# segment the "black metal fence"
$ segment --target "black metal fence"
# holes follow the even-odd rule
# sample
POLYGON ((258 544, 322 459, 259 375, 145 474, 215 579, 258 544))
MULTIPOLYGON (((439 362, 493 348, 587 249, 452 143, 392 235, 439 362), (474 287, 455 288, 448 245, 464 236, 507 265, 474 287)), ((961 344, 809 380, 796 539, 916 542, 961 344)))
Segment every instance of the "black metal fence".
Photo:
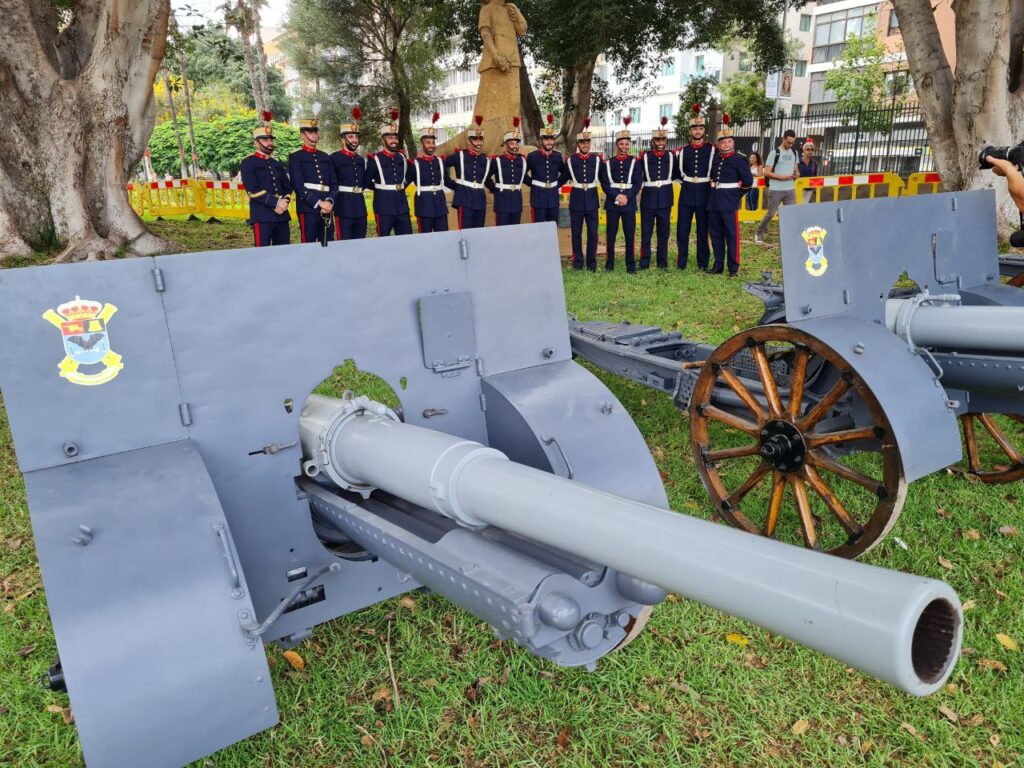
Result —
MULTIPOLYGON (((765 157, 769 149, 780 142, 784 131, 791 129, 796 132, 799 146, 808 138, 813 140, 821 175, 890 171, 901 175, 936 170, 920 106, 876 110, 861 110, 857 113, 842 113, 827 105, 820 105, 809 114, 799 117, 782 117, 765 123, 751 122, 734 126, 737 149, 745 154, 755 151, 765 157)), ((594 135, 594 149, 607 155, 614 152, 613 134, 601 137, 594 135)), ((649 147, 651 131, 633 131, 634 153, 649 147)), ((686 139, 676 137, 674 130, 669 129, 668 147, 674 149, 682 145, 686 139)))

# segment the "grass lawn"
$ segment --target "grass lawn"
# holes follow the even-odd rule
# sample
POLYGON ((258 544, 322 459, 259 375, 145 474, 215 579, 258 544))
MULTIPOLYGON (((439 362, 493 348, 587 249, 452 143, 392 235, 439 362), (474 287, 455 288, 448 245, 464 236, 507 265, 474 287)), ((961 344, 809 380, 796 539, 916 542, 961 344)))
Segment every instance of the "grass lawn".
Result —
MULTIPOLYGON (((865 558, 867 562, 947 580, 968 603, 963 656, 947 687, 929 699, 913 699, 825 657, 698 604, 674 598, 656 609, 646 631, 627 648, 601 661, 596 672, 557 668, 506 643, 496 643, 486 625, 439 597, 415 592, 319 627, 298 650, 307 663, 303 672, 292 668, 275 648, 268 649, 281 717, 280 725, 196 765, 325 768, 329 766, 849 766, 1007 766, 1024 764, 1024 650, 1009 650, 996 637, 1000 632, 1024 645, 1021 539, 998 532, 1005 525, 1024 531, 1022 484, 991 487, 942 472, 912 485, 903 515, 890 537, 865 558), (385 647, 389 633, 401 702, 392 700, 385 647)), ((35 684, 55 654, 24 496, 4 412, 0 415, 0 766, 81 766, 76 732, 59 711, 68 700, 35 684)), ((677 329, 692 337, 717 343, 757 321, 761 304, 742 291, 741 281, 677 270, 626 275, 621 268, 612 274, 565 272, 569 309, 583 319, 627 319, 677 329)), ((661 469, 674 509, 708 518, 712 513, 690 457, 687 425, 668 397, 599 373, 637 421, 661 469)), ((251 235, 242 223, 155 222, 152 229, 192 250, 247 246, 251 235)), ((752 245, 753 225, 743 225, 745 279, 779 267, 778 248, 752 245)), ((141 670, 125 669, 112 672, 132 676, 141 670)), ((203 654, 201 637, 193 651, 203 654)))

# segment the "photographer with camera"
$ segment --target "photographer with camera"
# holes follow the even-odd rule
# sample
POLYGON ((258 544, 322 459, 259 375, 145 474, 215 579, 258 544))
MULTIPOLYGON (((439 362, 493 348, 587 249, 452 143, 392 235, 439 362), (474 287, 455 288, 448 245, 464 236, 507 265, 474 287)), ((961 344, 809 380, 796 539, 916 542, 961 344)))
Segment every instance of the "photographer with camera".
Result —
POLYGON ((990 155, 985 155, 984 160, 995 174, 1006 178, 1009 193, 1018 209, 1024 214, 1024 176, 1018 166, 1011 161, 990 155))
POLYGON ((982 149, 979 155, 980 166, 982 170, 990 169, 997 175, 1006 178, 1008 191, 1014 203, 1020 212, 1021 228, 1010 235, 1009 242, 1013 248, 1024 248, 1024 174, 1021 169, 1024 164, 1024 141, 1013 147, 995 147, 989 146, 982 149))

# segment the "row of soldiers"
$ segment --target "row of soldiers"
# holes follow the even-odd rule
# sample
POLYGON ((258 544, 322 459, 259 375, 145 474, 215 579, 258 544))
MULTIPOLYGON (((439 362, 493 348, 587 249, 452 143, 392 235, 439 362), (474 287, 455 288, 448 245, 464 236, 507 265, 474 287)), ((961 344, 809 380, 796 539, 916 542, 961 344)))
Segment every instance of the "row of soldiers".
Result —
POLYGON ((587 120, 577 138, 577 151, 566 157, 554 149, 556 135, 551 114, 540 134, 540 148, 524 156, 520 154, 521 138, 518 117, 503 138, 504 153, 491 157, 483 153, 483 119, 478 116, 467 133, 468 147, 445 157, 437 156, 436 112, 431 126, 420 132, 420 153, 410 160, 399 148, 398 113, 395 109, 381 131, 381 149, 365 156, 359 155, 361 112, 355 108, 352 122, 341 125, 343 148, 330 155, 316 148, 321 135, 316 117, 299 121, 303 147, 289 156, 287 166, 273 158, 274 140, 269 113, 254 131, 255 153, 242 162, 241 173, 250 201, 250 219, 257 247, 289 243, 289 204, 294 194, 302 243, 365 238, 368 218, 364 191, 372 190, 377 236, 412 234, 407 186, 414 185, 413 212, 420 233, 448 230, 448 189, 462 229, 485 226, 488 190, 492 195, 496 226, 520 223, 523 213, 523 187, 530 189, 531 222, 558 221, 561 187, 568 185, 574 269, 597 270, 599 187, 604 193, 607 224, 606 270, 614 270, 616 242, 621 229, 628 273, 649 268, 656 234, 655 266, 667 270, 670 222, 677 182, 681 185, 677 215, 677 268, 687 268, 691 229, 696 223, 696 262, 700 270, 736 275, 740 262, 738 210, 745 190, 754 184, 747 160, 735 151, 733 133, 726 114, 714 146, 705 141, 706 121, 695 103, 689 125, 689 142, 676 152, 667 150, 666 118, 652 136, 650 150, 633 156, 629 117, 615 136, 616 156, 607 159, 591 151, 592 138, 587 120), (634 256, 637 210, 641 217, 641 250, 639 264, 634 256))

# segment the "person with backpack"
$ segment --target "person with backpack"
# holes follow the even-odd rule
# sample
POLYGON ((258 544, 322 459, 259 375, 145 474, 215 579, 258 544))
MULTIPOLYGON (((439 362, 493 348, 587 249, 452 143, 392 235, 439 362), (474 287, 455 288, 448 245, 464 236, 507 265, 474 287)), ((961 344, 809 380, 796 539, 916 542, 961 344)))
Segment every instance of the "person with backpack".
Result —
MULTIPOLYGON (((821 175, 819 169, 818 163, 814 156, 815 146, 812 140, 808 138, 802 147, 802 156, 798 164, 799 173, 802 178, 809 178, 821 175)), ((814 193, 814 189, 809 189, 804 192, 804 203, 809 203, 813 201, 814 193)))
POLYGON ((790 129, 784 132, 782 142, 778 148, 769 153, 764 168, 764 176, 766 180, 765 203, 766 212, 755 232, 755 243, 762 245, 769 224, 775 216, 780 206, 796 204, 795 189, 795 181, 800 175, 797 152, 793 149, 796 142, 796 132, 790 129))

